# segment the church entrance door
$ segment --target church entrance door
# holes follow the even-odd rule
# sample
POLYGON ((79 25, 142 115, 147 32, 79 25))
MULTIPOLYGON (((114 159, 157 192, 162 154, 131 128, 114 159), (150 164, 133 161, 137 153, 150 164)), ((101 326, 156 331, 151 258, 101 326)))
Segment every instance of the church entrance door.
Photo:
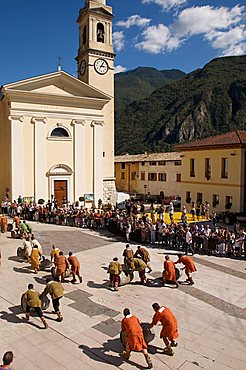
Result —
POLYGON ((54 198, 58 201, 59 207, 62 207, 62 202, 64 198, 67 200, 67 180, 54 180, 54 198))

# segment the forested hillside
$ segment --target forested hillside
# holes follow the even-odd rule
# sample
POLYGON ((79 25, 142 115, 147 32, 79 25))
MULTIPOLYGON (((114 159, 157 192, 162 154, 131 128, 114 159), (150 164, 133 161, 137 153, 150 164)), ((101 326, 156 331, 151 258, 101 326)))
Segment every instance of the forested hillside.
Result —
MULTIPOLYGON (((163 151, 170 150, 173 144, 180 143, 238 129, 246 129, 246 55, 237 57, 227 57, 214 59, 203 68, 195 71, 176 81, 166 82, 161 87, 156 89, 142 99, 134 98, 137 94, 129 94, 129 103, 125 97, 123 100, 116 87, 116 154, 127 153, 140 153, 146 151, 163 151)), ((150 86, 154 85, 153 78, 150 86)), ((132 77, 131 81, 134 86, 132 77)), ((158 83, 162 83, 161 79, 158 83)))

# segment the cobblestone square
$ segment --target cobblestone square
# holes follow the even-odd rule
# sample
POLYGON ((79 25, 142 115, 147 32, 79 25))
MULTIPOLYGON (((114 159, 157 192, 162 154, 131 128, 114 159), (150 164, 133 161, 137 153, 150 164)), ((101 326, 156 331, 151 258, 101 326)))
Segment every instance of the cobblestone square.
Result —
MULTIPOLYGON (((198 270, 194 275, 195 286, 180 285, 179 289, 164 288, 156 282, 161 275, 165 251, 157 246, 149 249, 153 271, 148 277, 151 282, 145 286, 139 286, 137 274, 132 284, 121 287, 117 293, 108 288, 106 268, 113 257, 118 256, 121 262, 125 243, 106 232, 60 226, 32 223, 33 230, 44 248, 44 252, 48 257, 52 244, 56 244, 67 253, 71 250, 79 257, 82 268, 83 284, 64 283, 65 295, 61 303, 64 319, 63 323, 55 322, 50 307, 45 313, 49 326, 47 330, 39 329, 40 321, 33 316, 28 324, 20 307, 20 296, 26 289, 28 283, 32 282, 37 290, 41 292, 49 272, 44 271, 35 276, 28 267, 29 263, 17 261, 16 254, 17 247, 21 246, 21 241, 11 239, 9 233, 1 234, 0 243, 2 254, 2 263, 0 271, 0 343, 1 353, 11 349, 15 356, 13 370, 64 369, 145 369, 146 365, 141 354, 133 353, 128 363, 121 359, 119 353, 122 349, 119 338, 120 324, 123 309, 128 306, 142 322, 150 322, 153 315, 152 303, 157 302, 170 308, 178 319, 179 331, 178 346, 173 357, 165 356, 162 351, 163 344, 159 337, 160 326, 154 328, 155 338, 149 347, 154 369, 191 370, 206 369, 227 370, 231 369, 244 370, 246 361, 246 290, 245 286, 246 272, 246 262, 242 260, 195 255, 194 259, 198 270)), ((174 251, 169 251, 173 261, 177 258, 174 251)), ((137 246, 132 244, 134 251, 137 246)))

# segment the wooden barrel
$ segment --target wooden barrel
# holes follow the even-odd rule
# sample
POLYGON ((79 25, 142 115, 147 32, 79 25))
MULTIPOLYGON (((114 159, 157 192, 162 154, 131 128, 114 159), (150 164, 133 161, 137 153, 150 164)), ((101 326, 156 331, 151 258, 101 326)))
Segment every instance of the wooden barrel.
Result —
POLYGON ((131 274, 127 275, 123 272, 122 272, 119 277, 119 286, 123 286, 129 283, 130 283, 131 279, 130 275, 131 274))
POLYGON ((49 259, 45 258, 41 261, 40 265, 40 269, 43 270, 47 269, 52 267, 53 264, 49 259))
POLYGON ((182 274, 182 270, 179 269, 179 268, 175 266, 175 270, 176 280, 179 280, 182 274))
MULTIPOLYGON (((51 273, 54 280, 56 277, 56 267, 52 267, 51 269, 51 273)), ((70 275, 70 270, 66 270, 64 278, 68 278, 70 275)))
POLYGON ((24 249, 25 248, 19 247, 17 249, 17 256, 21 258, 25 258, 25 254, 24 249))
MULTIPOLYGON (((41 303, 42 307, 41 305, 42 310, 44 310, 48 309, 50 302, 49 298, 46 296, 41 299, 41 303)), ((22 294, 21 299, 21 306, 24 312, 26 312, 26 305, 25 294, 22 294)))
MULTIPOLYGON (((144 339, 147 345, 155 338, 155 335, 151 330, 147 329, 147 328, 149 324, 145 323, 141 323, 141 326, 143 330, 143 333, 144 339)), ((120 335, 120 340, 123 346, 124 348, 126 344, 126 336, 121 330, 120 335)))

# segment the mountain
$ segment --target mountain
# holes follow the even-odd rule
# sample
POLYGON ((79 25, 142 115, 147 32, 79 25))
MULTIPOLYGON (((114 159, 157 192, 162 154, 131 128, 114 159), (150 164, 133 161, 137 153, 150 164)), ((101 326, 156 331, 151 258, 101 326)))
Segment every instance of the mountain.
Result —
POLYGON ((165 151, 170 150, 173 144, 181 143, 222 133, 237 129, 246 129, 246 56, 216 58, 202 68, 197 70, 174 82, 165 85, 155 90, 147 97, 133 101, 117 110, 116 117, 116 154, 127 152, 131 154, 147 151, 165 151))
POLYGON ((146 97, 150 95, 153 91, 185 76, 186 74, 179 70, 164 70, 160 71, 154 68, 146 67, 139 67, 137 69, 122 73, 115 74, 115 87, 116 111, 128 104, 132 102, 146 97))

